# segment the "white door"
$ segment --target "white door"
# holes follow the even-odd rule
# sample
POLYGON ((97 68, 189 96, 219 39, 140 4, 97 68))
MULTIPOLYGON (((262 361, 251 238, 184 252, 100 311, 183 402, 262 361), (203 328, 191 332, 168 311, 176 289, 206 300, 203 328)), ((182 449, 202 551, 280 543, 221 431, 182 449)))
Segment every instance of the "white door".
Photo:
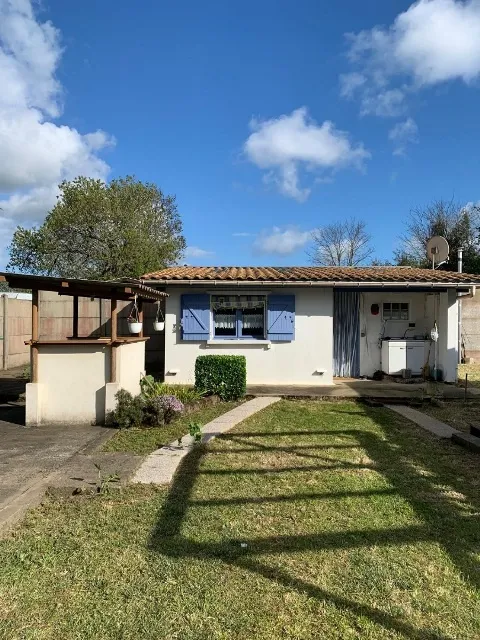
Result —
POLYGON ((406 348, 405 344, 401 344, 389 343, 389 354, 388 373, 392 375, 396 374, 400 374, 406 367, 407 358, 406 353, 406 348))
POLYGON ((424 364, 425 351, 423 342, 416 344, 407 344, 407 355, 406 364, 407 368, 411 370, 412 375, 421 375, 424 364))

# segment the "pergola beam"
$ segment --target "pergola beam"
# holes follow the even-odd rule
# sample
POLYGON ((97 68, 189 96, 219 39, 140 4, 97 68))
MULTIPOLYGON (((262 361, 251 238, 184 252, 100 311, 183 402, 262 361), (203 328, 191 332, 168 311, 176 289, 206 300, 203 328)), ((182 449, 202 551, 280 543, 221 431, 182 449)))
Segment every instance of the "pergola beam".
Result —
POLYGON ((53 291, 61 295, 68 295, 92 298, 114 299, 128 301, 133 300, 136 295, 138 300, 156 301, 164 299, 167 294, 147 286, 139 282, 105 281, 58 278, 19 274, 1 273, 0 281, 6 281, 10 287, 31 290, 53 291))

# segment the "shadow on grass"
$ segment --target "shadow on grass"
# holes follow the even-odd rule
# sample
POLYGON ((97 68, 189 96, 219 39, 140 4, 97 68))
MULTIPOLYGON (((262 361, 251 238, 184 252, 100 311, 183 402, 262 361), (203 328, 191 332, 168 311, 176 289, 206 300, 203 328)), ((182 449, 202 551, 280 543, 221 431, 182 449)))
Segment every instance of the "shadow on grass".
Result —
POLYGON ((244 432, 224 435, 219 440, 231 440, 249 448, 227 450, 232 457, 241 452, 285 452, 303 457, 305 448, 313 449, 317 447, 271 447, 247 441, 253 438, 320 434, 355 438, 354 447, 361 447, 374 462, 374 467, 349 463, 333 458, 316 457, 333 465, 278 468, 201 469, 202 460, 209 452, 207 446, 198 446, 183 461, 175 477, 150 542, 151 550, 176 558, 214 558, 230 566, 243 569, 303 593, 322 602, 328 601, 337 607, 366 618, 390 631, 402 634, 413 640, 448 640, 450 636, 442 635, 436 630, 418 629, 407 621, 376 608, 330 592, 289 573, 286 569, 268 566, 261 561, 261 555, 321 550, 350 549, 373 546, 397 546, 425 541, 436 542, 444 548, 465 579, 478 589, 480 585, 479 565, 476 558, 480 544, 478 495, 466 494, 467 489, 454 474, 447 477, 452 489, 446 490, 438 485, 439 476, 434 455, 429 455, 429 441, 406 440, 399 429, 389 429, 389 421, 384 410, 365 408, 359 416, 367 416, 383 428, 386 438, 365 429, 320 431, 244 432), (242 540, 247 546, 242 548, 236 539, 204 543, 189 539, 181 534, 182 523, 190 506, 214 507, 228 505, 360 497, 397 494, 409 502, 422 524, 403 527, 313 534, 264 537, 242 540), (259 496, 240 498, 217 498, 197 500, 190 497, 199 476, 218 474, 265 474, 292 471, 300 472, 313 470, 373 468, 390 482, 393 489, 331 493, 294 494, 290 496, 259 496), (477 507, 475 512, 467 514, 452 495, 452 491, 457 496, 463 493, 466 500, 477 507))

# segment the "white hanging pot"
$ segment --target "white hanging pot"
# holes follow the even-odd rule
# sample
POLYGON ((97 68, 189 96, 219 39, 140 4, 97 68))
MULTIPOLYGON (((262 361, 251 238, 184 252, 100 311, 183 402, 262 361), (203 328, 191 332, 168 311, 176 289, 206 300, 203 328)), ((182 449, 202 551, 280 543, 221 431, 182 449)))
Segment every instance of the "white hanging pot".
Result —
POLYGON ((142 327, 143 323, 138 321, 136 322, 129 322, 128 325, 129 332, 132 334, 138 334, 142 331, 142 327))
POLYGON ((158 332, 164 331, 165 327, 164 317, 161 308, 159 300, 157 303, 157 310, 155 319, 153 325, 154 330, 158 332))

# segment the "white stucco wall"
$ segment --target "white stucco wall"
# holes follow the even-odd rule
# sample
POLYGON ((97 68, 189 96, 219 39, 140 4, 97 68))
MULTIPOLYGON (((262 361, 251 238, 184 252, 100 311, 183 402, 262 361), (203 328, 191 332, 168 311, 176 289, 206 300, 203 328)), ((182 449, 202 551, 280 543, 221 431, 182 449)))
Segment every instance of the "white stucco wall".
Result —
MULTIPOLYGON (((204 293, 212 289, 197 287, 182 288, 169 286, 166 290, 169 295, 166 302, 165 351, 165 380, 170 383, 193 384, 195 361, 198 355, 219 354, 246 355, 247 363, 247 384, 268 384, 319 385, 332 384, 333 344, 333 289, 285 287, 271 290, 275 292, 295 295, 295 340, 291 342, 273 342, 269 345, 260 344, 252 345, 244 343, 240 340, 224 345, 207 346, 206 342, 182 341, 180 327, 181 301, 181 293, 204 293), (325 370, 324 375, 317 373, 318 370, 325 370), (178 371, 174 376, 168 373, 172 371, 178 371)), ((238 292, 248 294, 247 288, 243 287, 238 292)))
MULTIPOLYGON (((456 291, 452 290, 443 293, 375 292, 362 293, 360 299, 360 368, 362 376, 372 376, 375 371, 381 369, 381 347, 379 340, 382 330, 382 302, 408 302, 410 306, 410 318, 406 321, 387 321, 383 336, 388 337, 402 337, 411 322, 415 322, 415 327, 407 332, 407 337, 429 335, 436 319, 439 332, 439 340, 437 346, 437 366, 442 369, 445 381, 453 383, 456 379, 457 339, 457 312, 456 291), (376 316, 371 313, 371 304, 378 304, 381 312, 376 316)), ((426 350, 425 359, 429 356, 428 362, 433 368, 435 360, 435 345, 431 342, 431 348, 426 350)))
POLYGON ((38 358, 38 378, 40 391, 38 412, 41 423, 82 423, 103 422, 105 415, 105 384, 110 375, 110 349, 107 345, 99 343, 98 345, 86 344, 39 345, 38 358))
POLYGON ((140 394, 140 380, 145 368, 145 340, 132 343, 124 343, 116 347, 117 352, 116 383, 110 383, 111 347, 105 343, 91 344, 65 343, 57 345, 40 344, 38 348, 38 383, 27 384, 26 409, 26 420, 28 425, 63 423, 77 424, 88 423, 102 424, 105 419, 105 412, 113 409, 115 405, 114 393, 122 388, 135 395, 140 394))
POLYGON ((439 302, 438 313, 439 341, 438 339, 438 366, 442 369, 444 382, 455 382, 457 378, 458 354, 458 309, 457 294, 455 290, 450 290, 447 292, 441 293, 439 302))
POLYGON ((140 394, 140 382, 141 376, 145 374, 145 341, 140 341, 136 342, 123 344, 117 347, 117 381, 120 387, 128 391, 134 395, 140 394))

